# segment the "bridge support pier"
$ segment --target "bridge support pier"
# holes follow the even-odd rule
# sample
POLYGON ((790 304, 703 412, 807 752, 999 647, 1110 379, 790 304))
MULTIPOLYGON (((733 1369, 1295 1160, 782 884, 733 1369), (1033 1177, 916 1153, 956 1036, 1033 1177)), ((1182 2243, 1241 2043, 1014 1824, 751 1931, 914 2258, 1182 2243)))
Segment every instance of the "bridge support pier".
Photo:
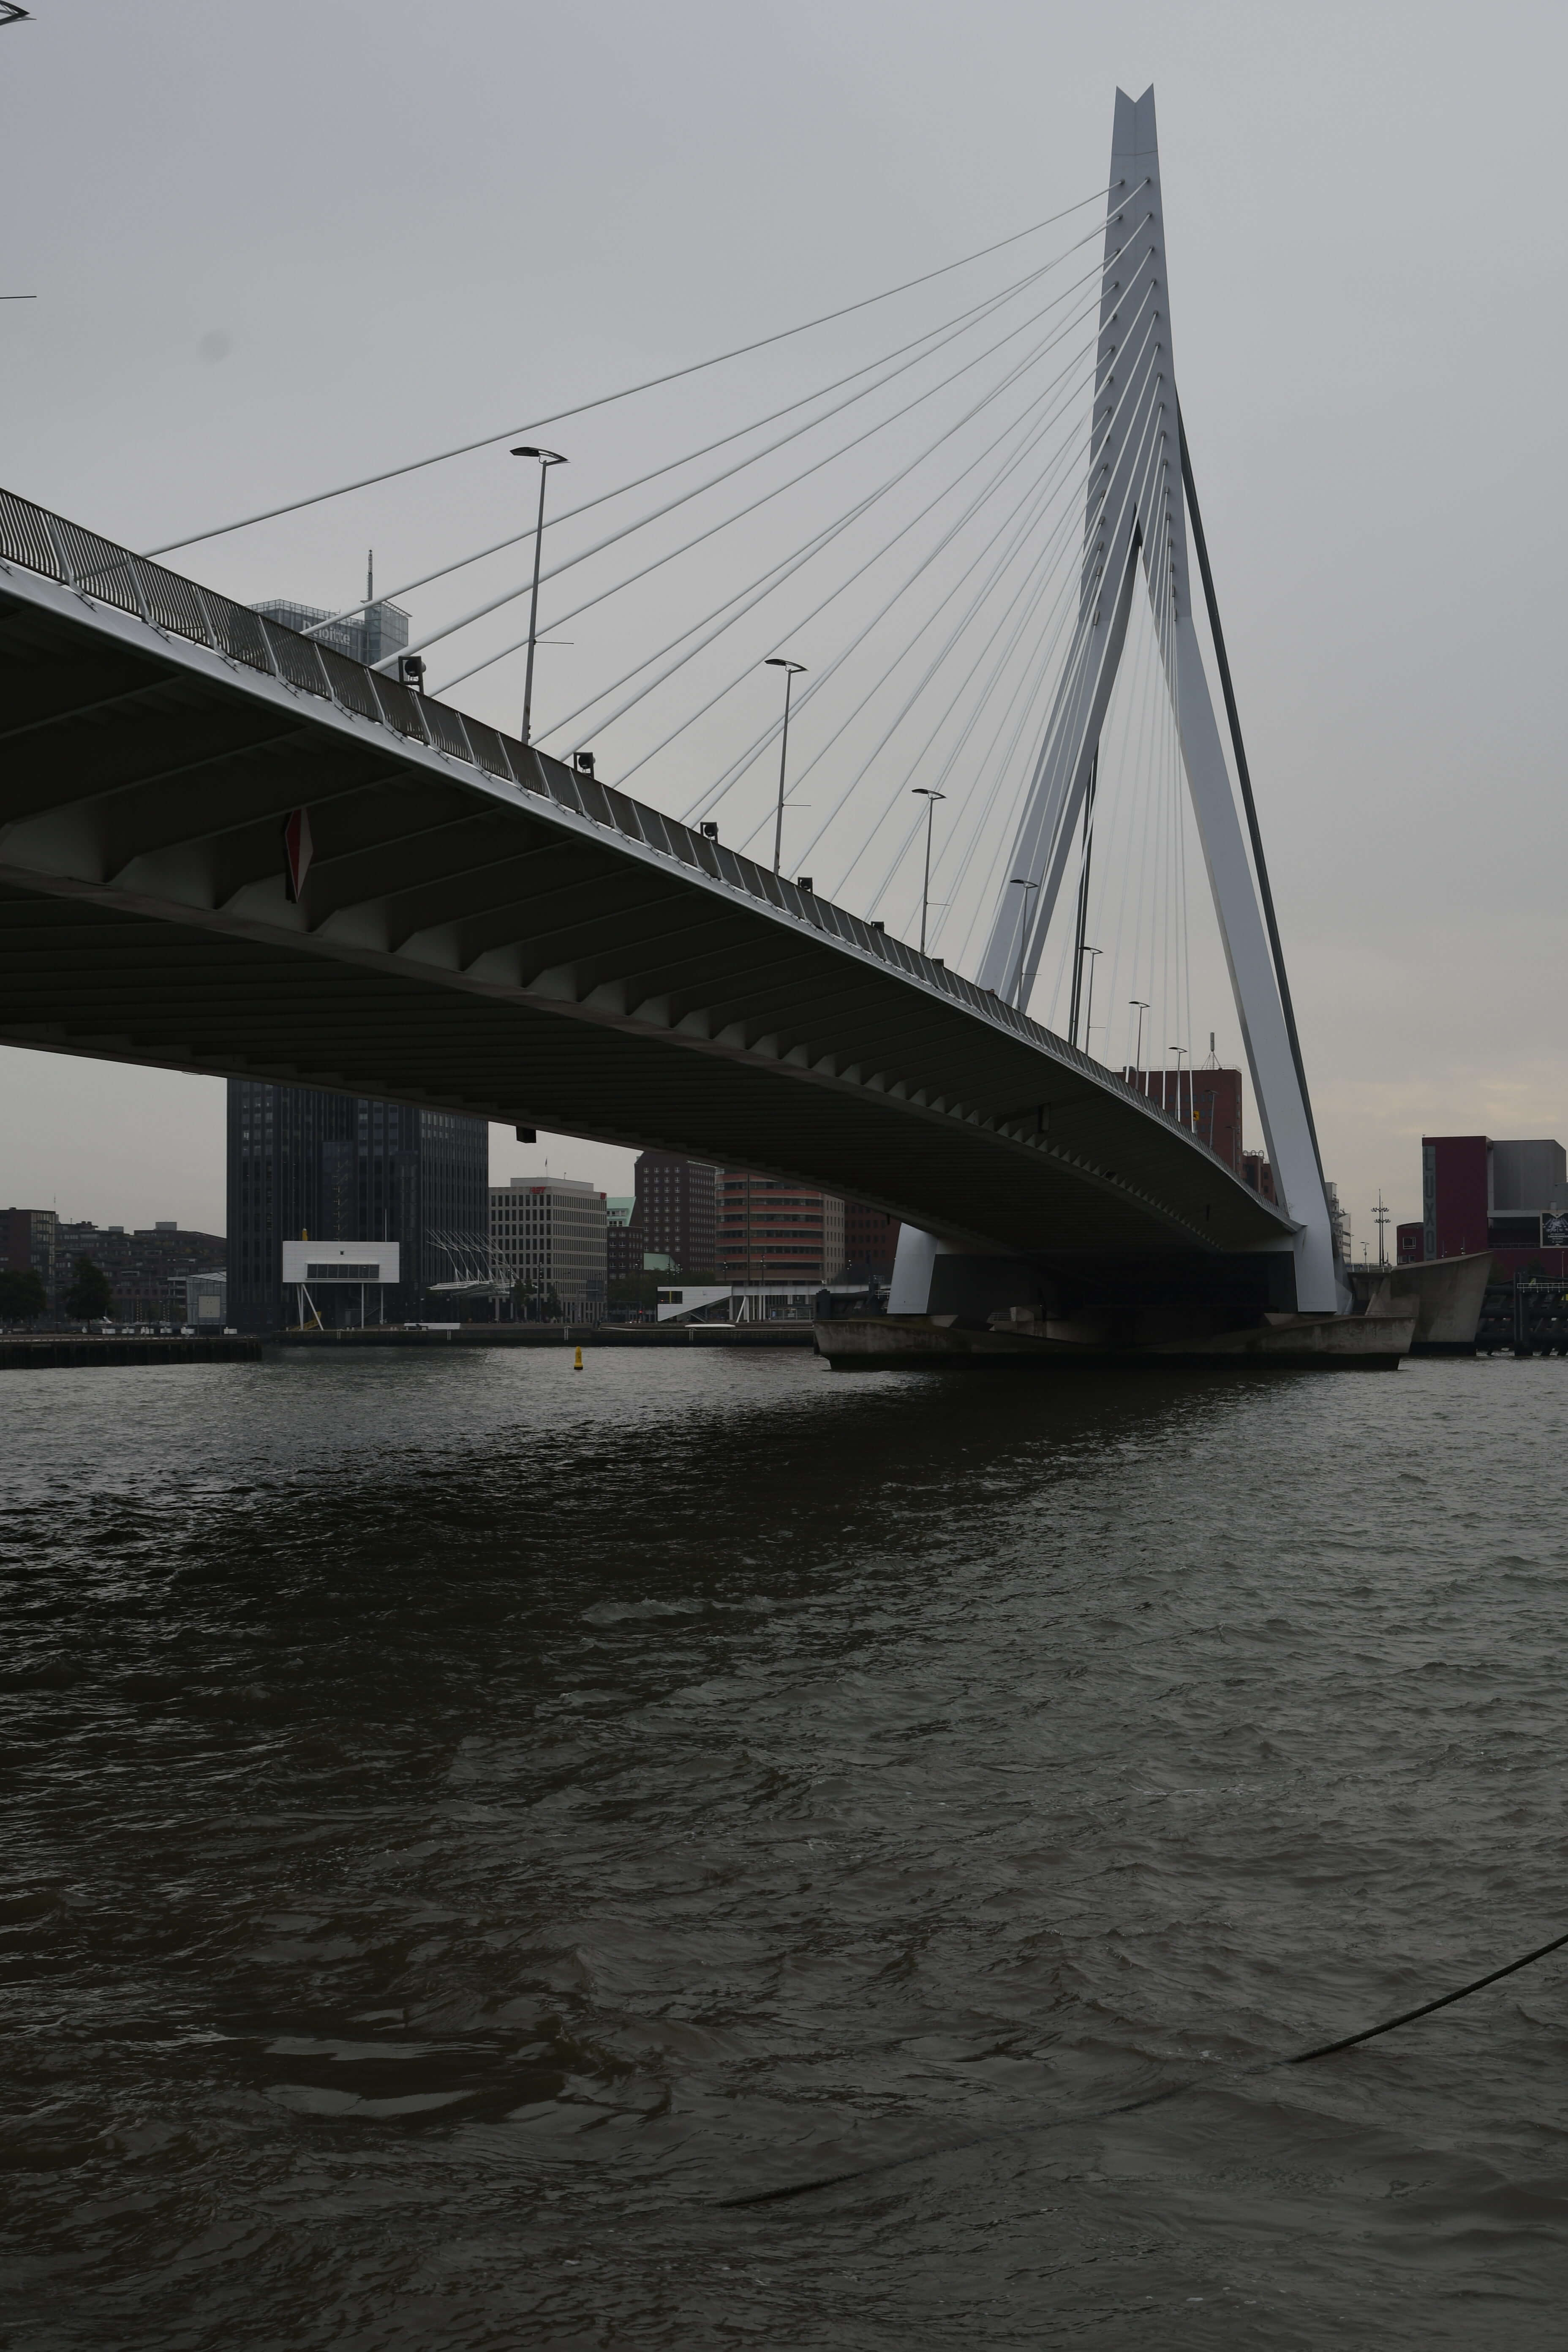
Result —
POLYGON ((887 1318, 936 1318, 953 1328, 980 1333, 1001 1326, 1101 1347, 1135 1349, 1189 1339, 1206 1342, 1221 1332, 1249 1328, 1266 1318, 1324 1311, 1298 1294, 1299 1260, 1289 1246, 1249 1252, 1204 1251, 1181 1247, 1127 1250, 1058 1246, 1009 1254, 980 1254, 907 1225, 900 1230, 887 1318))

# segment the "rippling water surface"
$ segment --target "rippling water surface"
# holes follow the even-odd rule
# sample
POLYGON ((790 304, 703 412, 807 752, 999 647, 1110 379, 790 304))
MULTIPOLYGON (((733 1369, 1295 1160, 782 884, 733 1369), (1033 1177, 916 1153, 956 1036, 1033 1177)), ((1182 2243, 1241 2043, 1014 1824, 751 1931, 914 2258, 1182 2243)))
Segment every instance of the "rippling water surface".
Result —
POLYGON ((1568 1365, 1411 1364, 1396 1376, 1081 1380, 831 1374, 808 1354, 679 1351, 465 1357, 280 1358, 258 1366, 0 1375, 4 1565, 5 2305, 27 2352, 611 2347, 1520 2347, 1563 2342, 1568 2275, 1568 1955, 1354 2053, 1281 2074, 1262 2063, 1400 2011, 1568 1927, 1563 1779, 1568 1619, 1563 1488, 1568 1365), (782 2202, 722 2201, 863 2168, 879 2168, 782 2202))

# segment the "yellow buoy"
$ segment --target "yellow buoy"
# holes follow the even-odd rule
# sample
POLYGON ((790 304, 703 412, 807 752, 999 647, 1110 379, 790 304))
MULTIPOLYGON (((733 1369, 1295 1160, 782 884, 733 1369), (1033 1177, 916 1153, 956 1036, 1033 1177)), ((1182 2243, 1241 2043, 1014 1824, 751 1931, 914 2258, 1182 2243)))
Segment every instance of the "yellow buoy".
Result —
POLYGON ((575 1350, 575 1356, 574 1370, 580 1372, 584 1368, 582 1347, 578 1346, 575 1350))

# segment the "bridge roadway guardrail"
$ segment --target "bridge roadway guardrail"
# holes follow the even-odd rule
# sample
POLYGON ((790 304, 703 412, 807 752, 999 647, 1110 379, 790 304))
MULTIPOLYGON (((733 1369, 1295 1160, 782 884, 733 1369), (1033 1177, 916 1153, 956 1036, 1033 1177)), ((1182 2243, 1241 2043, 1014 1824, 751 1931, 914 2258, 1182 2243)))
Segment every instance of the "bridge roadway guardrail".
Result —
POLYGON ((598 779, 575 772, 470 716, 11 492, 0 488, 0 566, 19 566, 134 617, 165 637, 177 635, 398 735, 531 795, 542 797, 889 965, 1131 1099, 1206 1151, 1194 1131, 1138 1088, 1016 1008, 886 931, 598 779))

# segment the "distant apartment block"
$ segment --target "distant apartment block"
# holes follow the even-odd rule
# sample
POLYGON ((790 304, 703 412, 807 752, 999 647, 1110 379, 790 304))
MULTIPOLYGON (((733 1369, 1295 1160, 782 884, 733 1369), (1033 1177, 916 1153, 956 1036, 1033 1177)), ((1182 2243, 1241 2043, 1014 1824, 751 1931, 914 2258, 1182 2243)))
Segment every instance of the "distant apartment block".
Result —
POLYGON ((565 1177, 524 1177, 489 1189, 490 1261, 503 1279, 523 1283, 535 1299, 557 1298, 568 1318, 594 1320, 601 1315, 607 1297, 606 1197, 589 1183, 565 1177))
POLYGON ((225 1264, 225 1237, 181 1228, 175 1220, 165 1220, 146 1228, 100 1227, 87 1222, 61 1222, 58 1228, 55 1303, 62 1310, 79 1256, 89 1259, 109 1277, 112 1292, 111 1318, 124 1323, 185 1322, 187 1277, 225 1264))
POLYGON ((669 1270, 688 1276, 712 1273, 718 1266, 718 1217, 720 1170, 711 1164, 669 1152, 648 1150, 640 1154, 636 1166, 636 1217, 645 1255, 664 1259, 669 1270))
POLYGON ((748 1283, 799 1280, 816 1283, 831 1280, 845 1264, 845 1203, 840 1197, 784 1181, 726 1169, 720 1179, 718 1230, 719 1273, 726 1279, 748 1283))
POLYGON ((51 1303, 55 1298, 57 1273, 58 1220, 55 1211, 11 1207, 0 1212, 0 1267, 12 1272, 32 1272, 37 1275, 51 1303))

